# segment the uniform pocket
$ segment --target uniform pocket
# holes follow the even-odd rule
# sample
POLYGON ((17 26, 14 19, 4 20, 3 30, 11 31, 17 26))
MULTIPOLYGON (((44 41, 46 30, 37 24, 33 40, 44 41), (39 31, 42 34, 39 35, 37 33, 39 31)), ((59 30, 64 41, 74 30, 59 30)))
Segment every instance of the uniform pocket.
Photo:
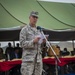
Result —
POLYGON ((25 57, 25 61, 34 61, 35 57, 35 54, 30 53, 32 54, 28 53, 27 53, 25 57))

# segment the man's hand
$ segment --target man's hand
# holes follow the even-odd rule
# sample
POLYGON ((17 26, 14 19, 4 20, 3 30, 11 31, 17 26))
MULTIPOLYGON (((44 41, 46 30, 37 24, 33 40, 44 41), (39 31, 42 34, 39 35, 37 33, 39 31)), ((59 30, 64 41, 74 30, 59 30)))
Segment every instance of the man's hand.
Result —
POLYGON ((33 41, 34 43, 38 43, 38 42, 40 39, 40 37, 36 36, 38 37, 35 37, 33 41))

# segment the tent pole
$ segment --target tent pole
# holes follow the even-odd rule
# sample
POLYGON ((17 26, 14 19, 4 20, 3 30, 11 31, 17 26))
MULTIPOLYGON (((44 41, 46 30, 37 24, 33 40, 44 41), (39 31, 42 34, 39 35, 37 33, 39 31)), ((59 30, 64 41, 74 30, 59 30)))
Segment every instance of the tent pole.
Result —
POLYGON ((13 41, 13 47, 15 47, 15 41, 13 41))
POLYGON ((72 41, 73 51, 74 49, 74 40, 72 40, 72 41))

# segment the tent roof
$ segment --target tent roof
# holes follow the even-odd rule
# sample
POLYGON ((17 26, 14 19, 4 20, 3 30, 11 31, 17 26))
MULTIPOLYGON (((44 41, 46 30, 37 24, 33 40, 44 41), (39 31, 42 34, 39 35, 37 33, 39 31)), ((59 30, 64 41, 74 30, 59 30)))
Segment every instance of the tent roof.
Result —
POLYGON ((34 0, 22 0, 24 1, 18 0, 0 0, 0 28, 4 28, 22 26, 24 24, 28 24, 29 20, 29 18, 28 18, 31 11, 34 10, 39 12, 39 19, 37 25, 39 25, 47 29, 67 29, 74 28, 75 26, 75 4, 65 3, 60 3, 50 2, 46 2, 34 0))
POLYGON ((46 29, 48 29, 44 31, 45 33, 50 35, 49 38, 51 40, 74 40, 75 38, 74 33, 75 35, 75 4, 65 3, 48 2, 46 2, 35 0, 22 0, 24 1, 18 0, 0 0, 0 41, 12 41, 19 40, 19 33, 21 29, 21 26, 25 25, 29 23, 29 15, 32 10, 38 11, 39 13, 39 17, 37 25, 42 27, 46 29), (68 31, 68 29, 71 29, 71 31, 68 31))
MULTIPOLYGON (((61 31, 63 32, 57 31, 53 31, 47 30, 43 30, 45 34, 48 34, 49 36, 48 40, 53 41, 62 41, 75 40, 75 31, 61 31)), ((10 30, 4 30, 0 31, 0 41, 18 41, 19 39, 19 34, 21 29, 19 27, 18 29, 10 30)))

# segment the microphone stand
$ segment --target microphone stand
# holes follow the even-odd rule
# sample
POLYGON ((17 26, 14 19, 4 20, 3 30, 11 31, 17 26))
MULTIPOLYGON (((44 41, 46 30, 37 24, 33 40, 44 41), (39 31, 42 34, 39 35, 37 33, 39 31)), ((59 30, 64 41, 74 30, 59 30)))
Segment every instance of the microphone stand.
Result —
POLYGON ((58 57, 53 49, 51 45, 45 36, 42 30, 40 28, 40 31, 44 38, 45 38, 46 42, 51 49, 55 57, 55 64, 56 68, 55 66, 56 70, 56 75, 58 75, 58 71, 57 66, 58 66, 58 62, 61 63, 60 59, 58 57))

